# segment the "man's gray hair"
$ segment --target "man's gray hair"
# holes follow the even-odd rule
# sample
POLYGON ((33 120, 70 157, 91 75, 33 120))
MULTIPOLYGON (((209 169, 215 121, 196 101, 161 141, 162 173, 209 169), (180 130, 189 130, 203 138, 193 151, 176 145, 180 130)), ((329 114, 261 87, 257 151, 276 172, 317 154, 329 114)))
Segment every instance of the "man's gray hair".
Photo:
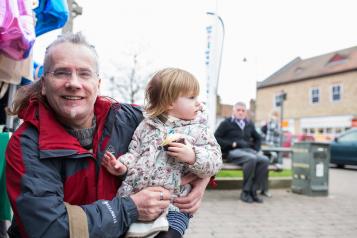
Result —
POLYGON ((96 73, 99 73, 99 70, 98 55, 93 45, 92 45, 87 41, 85 37, 81 32, 76 32, 78 33, 66 33, 62 35, 58 36, 58 38, 47 47, 46 50, 44 60, 44 73, 48 72, 51 68, 53 63, 52 61, 51 54, 51 48, 62 43, 66 43, 66 42, 74 44, 82 45, 87 47, 93 52, 94 58, 96 62, 96 73))
POLYGON ((241 106, 245 108, 246 108, 246 104, 243 102, 238 102, 234 104, 234 108, 238 108, 236 107, 241 106))

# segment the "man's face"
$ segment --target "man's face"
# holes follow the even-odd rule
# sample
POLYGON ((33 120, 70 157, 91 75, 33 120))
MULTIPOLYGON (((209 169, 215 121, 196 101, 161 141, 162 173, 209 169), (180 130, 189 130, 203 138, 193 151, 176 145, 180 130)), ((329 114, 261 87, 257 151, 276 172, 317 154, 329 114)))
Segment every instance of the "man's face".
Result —
POLYGON ((236 118, 241 120, 246 118, 247 114, 246 109, 245 107, 241 105, 238 105, 234 107, 233 112, 233 116, 236 118))
POLYGON ((42 93, 46 97, 49 104, 56 114, 61 122, 74 129, 87 128, 91 126, 94 113, 94 106, 99 90, 100 80, 97 75, 97 71, 95 57, 94 53, 88 48, 82 45, 77 45, 66 42, 55 46, 50 49, 52 63, 49 72, 45 72, 45 76, 43 80, 42 93))

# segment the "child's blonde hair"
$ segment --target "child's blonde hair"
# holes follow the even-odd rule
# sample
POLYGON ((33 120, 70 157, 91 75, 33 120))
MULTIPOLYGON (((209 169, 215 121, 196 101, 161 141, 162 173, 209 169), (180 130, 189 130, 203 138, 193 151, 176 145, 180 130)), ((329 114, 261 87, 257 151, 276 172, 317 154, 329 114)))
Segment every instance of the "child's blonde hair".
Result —
POLYGON ((199 92, 199 83, 197 79, 190 73, 184 70, 176 68, 166 68, 157 72, 150 81, 147 86, 146 91, 145 97, 146 105, 145 109, 149 117, 155 117, 165 113, 170 105, 180 96, 198 96, 199 92))

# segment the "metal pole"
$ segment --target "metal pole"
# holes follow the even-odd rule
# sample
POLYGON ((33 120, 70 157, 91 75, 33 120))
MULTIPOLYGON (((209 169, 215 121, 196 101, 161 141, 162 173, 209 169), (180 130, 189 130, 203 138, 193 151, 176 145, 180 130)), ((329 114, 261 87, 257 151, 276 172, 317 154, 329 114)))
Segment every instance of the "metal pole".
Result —
MULTIPOLYGON (((217 70, 215 72, 212 67, 214 67, 211 63, 208 67, 212 70, 210 71, 209 69, 208 80, 208 104, 209 124, 210 127, 213 131, 215 128, 216 121, 217 101, 217 91, 220 74, 221 64, 222 64, 223 48, 224 43, 225 31, 224 24, 222 18, 215 13, 211 12, 207 12, 208 15, 215 16, 221 26, 222 32, 221 44, 219 57, 218 62, 217 70)), ((214 29, 213 27, 213 32, 217 35, 217 27, 215 27, 214 29)), ((212 62, 212 58, 211 60, 210 62, 212 62)))
POLYGON ((281 101, 280 112, 280 147, 284 146, 283 145, 283 139, 284 135, 283 134, 283 118, 284 108, 283 110, 284 106, 283 107, 284 103, 284 100, 281 101))
POLYGON ((81 7, 73 0, 67 0, 68 7, 69 11, 69 16, 67 22, 63 28, 62 29, 62 33, 73 32, 73 19, 77 16, 82 14, 82 7, 81 7))

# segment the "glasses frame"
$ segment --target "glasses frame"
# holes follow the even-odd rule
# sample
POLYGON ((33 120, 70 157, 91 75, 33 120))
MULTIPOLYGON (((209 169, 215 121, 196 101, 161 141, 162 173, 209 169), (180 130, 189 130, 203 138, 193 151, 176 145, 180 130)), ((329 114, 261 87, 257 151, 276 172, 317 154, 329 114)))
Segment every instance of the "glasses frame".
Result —
MULTIPOLYGON (((53 78, 57 80, 64 80, 68 81, 68 80, 72 79, 74 71, 64 70, 63 71, 62 73, 66 74, 63 77, 65 78, 56 77, 55 74, 56 73, 61 70, 56 70, 52 71, 48 71, 43 75, 48 75, 48 74, 52 75, 53 78)), ((90 81, 88 80, 99 78, 99 76, 98 72, 94 72, 90 70, 81 70, 89 73, 90 72, 92 74, 90 78, 84 78, 80 76, 80 70, 74 70, 77 77, 79 79, 83 81, 90 81)))

